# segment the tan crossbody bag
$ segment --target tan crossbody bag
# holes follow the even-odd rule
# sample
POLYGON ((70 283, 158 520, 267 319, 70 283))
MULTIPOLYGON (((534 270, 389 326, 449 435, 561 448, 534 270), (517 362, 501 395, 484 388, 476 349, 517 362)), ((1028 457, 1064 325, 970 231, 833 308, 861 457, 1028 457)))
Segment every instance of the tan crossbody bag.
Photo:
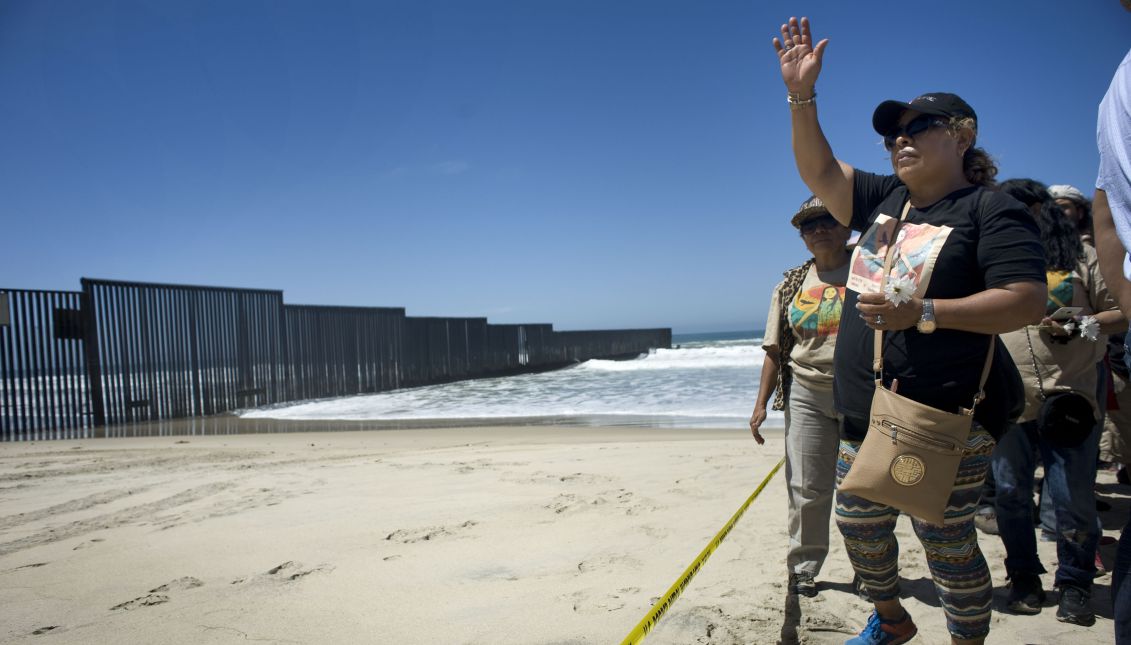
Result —
MULTIPOLYGON (((916 518, 935 524, 943 524, 945 512, 972 425, 974 408, 984 397, 984 388, 992 363, 994 342, 992 338, 976 395, 970 408, 951 413, 908 399, 885 387, 883 383, 882 330, 875 330, 874 357, 875 388, 867 433, 854 461, 839 487, 840 491, 893 507, 916 518)), ((887 250, 880 289, 885 286, 894 256, 896 234, 911 206, 907 202, 887 250)))

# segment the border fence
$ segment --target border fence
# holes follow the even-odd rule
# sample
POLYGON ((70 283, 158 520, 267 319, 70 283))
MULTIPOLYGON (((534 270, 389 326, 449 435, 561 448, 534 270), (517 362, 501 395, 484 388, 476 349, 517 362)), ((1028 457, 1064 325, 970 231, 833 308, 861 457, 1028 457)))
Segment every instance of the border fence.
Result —
POLYGON ((210 415, 269 404, 361 394, 475 378, 549 370, 593 358, 629 357, 671 345, 671 329, 554 331, 551 324, 491 324, 484 318, 408 317, 403 308, 285 305, 282 291, 82 279, 79 292, 0 289, 0 441, 38 440, 117 436, 126 424, 210 415))

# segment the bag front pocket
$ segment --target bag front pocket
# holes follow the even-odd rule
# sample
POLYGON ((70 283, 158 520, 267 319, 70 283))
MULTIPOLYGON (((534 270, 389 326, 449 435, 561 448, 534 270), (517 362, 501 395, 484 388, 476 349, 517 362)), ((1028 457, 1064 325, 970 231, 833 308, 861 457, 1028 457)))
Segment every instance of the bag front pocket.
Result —
POLYGON ((879 430, 891 439, 892 444, 898 444, 902 442, 916 447, 928 449, 938 452, 953 453, 961 452, 958 446, 955 442, 944 439, 898 424, 887 419, 881 419, 879 423, 879 430))

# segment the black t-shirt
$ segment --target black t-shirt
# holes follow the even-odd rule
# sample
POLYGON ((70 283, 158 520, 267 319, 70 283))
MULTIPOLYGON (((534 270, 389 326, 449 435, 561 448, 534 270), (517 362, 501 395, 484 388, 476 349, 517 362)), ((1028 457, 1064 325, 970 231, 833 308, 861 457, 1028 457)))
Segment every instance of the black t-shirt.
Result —
MULTIPOLYGON (((909 276, 919 285, 926 280, 925 298, 956 299, 1017 281, 1045 282, 1045 259, 1037 225, 1027 208, 1007 195, 978 187, 968 187, 951 193, 925 209, 911 208, 899 232, 893 273, 909 276)), ((856 313, 858 291, 877 291, 883 263, 882 249, 909 196, 906 187, 895 177, 855 171, 852 229, 864 232, 852 264, 834 361, 834 393, 837 410, 846 416, 845 433, 849 439, 862 439, 874 391, 873 356, 874 333, 856 313)), ((973 404, 991 335, 940 328, 928 336, 913 328, 884 334, 884 381, 889 387, 893 379, 899 378, 898 394, 951 413, 973 404)), ((1016 370, 1003 350, 997 352, 986 390, 987 399, 976 409, 977 420, 990 419, 998 432, 1013 403, 1010 381, 1016 370)))

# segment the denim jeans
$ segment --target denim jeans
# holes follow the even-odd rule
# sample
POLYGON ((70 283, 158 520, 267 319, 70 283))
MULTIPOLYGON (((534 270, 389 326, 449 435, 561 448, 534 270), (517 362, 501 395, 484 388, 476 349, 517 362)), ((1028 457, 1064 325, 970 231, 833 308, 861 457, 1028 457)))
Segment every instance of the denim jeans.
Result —
MULTIPOLYGON (((1097 412, 1099 432, 1102 437, 1106 416, 1106 404, 1108 393, 1108 368, 1104 362, 1097 362, 1097 384, 1096 399, 1100 404, 1097 412)), ((1056 534, 1056 516, 1054 507, 1048 494, 1048 483, 1044 482, 1042 486, 1042 490, 1039 499, 1040 526, 1042 531, 1052 534, 1056 534)))
POLYGON ((1039 450, 1044 467, 1049 496, 1056 514, 1058 567, 1056 572, 1055 585, 1070 584, 1090 591, 1095 570, 1095 553, 1100 533, 1097 521, 1094 493, 1099 433, 1096 427, 1082 444, 1070 448, 1052 445, 1038 437, 1035 421, 1013 425, 1000 440, 993 457, 993 469, 997 487, 996 508, 999 532, 1007 552, 1006 571, 1040 574, 1046 572, 1038 559, 1033 521, 1033 493, 1036 451, 1039 450))
MULTIPOLYGON (((1129 516, 1127 524, 1124 526, 1118 547, 1112 582, 1112 595, 1114 611, 1115 641, 1116 645, 1131 645, 1131 516, 1129 516)), ((1125 346, 1124 362, 1131 371, 1131 350, 1125 346)))
POLYGON ((1131 645, 1131 516, 1124 527, 1120 540, 1113 574, 1112 589, 1112 598, 1114 610, 1115 641, 1116 645, 1131 645))

